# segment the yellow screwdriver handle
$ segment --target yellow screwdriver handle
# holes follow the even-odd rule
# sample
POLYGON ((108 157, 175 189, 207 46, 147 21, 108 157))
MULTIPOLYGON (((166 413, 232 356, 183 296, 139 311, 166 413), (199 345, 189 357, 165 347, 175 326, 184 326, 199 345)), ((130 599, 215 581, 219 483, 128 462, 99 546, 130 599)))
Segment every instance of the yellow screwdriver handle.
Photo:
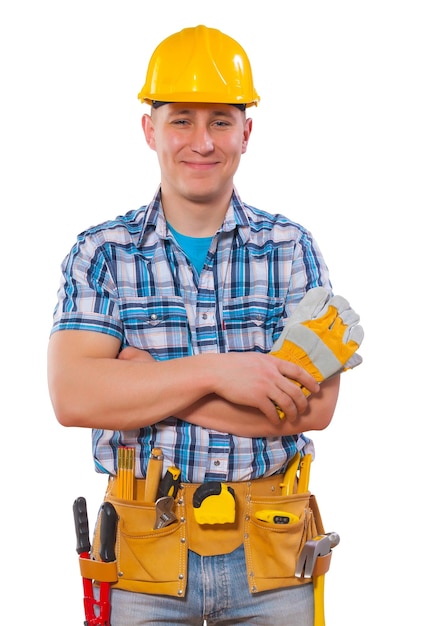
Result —
POLYGON ((300 468, 297 489, 297 493, 304 493, 308 491, 309 487, 310 471, 312 459, 312 454, 307 454, 301 459, 299 467, 300 468))
POLYGON ((298 467, 300 459, 300 453, 296 451, 296 453, 289 463, 286 470, 284 474, 283 480, 280 484, 281 488, 281 494, 285 496, 286 495, 290 495, 293 493, 294 489, 297 472, 298 467))

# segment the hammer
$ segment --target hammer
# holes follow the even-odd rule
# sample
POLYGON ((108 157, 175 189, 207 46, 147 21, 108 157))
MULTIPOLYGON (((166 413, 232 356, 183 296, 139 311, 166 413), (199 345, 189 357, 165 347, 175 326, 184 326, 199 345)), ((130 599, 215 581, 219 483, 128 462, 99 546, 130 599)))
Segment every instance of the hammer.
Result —
POLYGON ((296 567, 295 576, 299 578, 311 578, 314 574, 314 626, 325 626, 324 605, 324 573, 314 573, 315 567, 318 557, 328 556, 333 548, 339 543, 340 539, 339 535, 334 532, 319 535, 306 542, 300 554, 296 567))

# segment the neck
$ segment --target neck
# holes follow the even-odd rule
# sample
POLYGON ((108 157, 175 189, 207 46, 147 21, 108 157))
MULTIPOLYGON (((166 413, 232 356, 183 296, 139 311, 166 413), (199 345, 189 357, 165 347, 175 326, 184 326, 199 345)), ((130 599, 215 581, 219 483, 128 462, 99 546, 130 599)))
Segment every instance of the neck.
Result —
POLYGON ((209 237, 215 234, 222 224, 231 201, 232 190, 221 199, 210 201, 206 200, 201 202, 189 198, 179 197, 169 194, 162 186, 161 197, 164 214, 166 219, 173 227, 177 231, 182 234, 193 237, 209 237))

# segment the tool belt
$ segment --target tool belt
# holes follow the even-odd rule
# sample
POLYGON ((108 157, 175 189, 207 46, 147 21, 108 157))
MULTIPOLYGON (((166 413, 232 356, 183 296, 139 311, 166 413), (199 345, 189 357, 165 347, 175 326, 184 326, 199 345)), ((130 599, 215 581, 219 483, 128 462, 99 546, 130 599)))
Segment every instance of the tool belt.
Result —
MULTIPOLYGON (((298 557, 306 541, 317 535, 325 533, 315 496, 309 492, 285 496, 281 494, 281 475, 250 481, 224 484, 234 490, 235 500, 235 522, 218 524, 201 524, 196 521, 193 508, 193 496, 200 485, 183 483, 178 491, 174 505, 175 521, 166 527, 154 529, 155 503, 144 501, 145 480, 136 480, 134 500, 126 500, 117 497, 117 478, 110 477, 104 500, 111 502, 119 516, 115 551, 117 580, 112 580, 111 569, 109 575, 112 587, 137 592, 181 596, 186 595, 188 550, 207 556, 229 553, 244 544, 249 587, 251 593, 308 583, 312 580, 295 577, 295 570, 298 557), (293 515, 295 522, 286 524, 263 520, 260 513, 270 510, 293 515)), ((95 529, 92 552, 92 558, 99 562, 100 532, 99 521, 95 529)), ((328 570, 329 561, 328 557, 319 564, 320 574, 328 570)), ((98 562, 99 568, 106 564, 98 562)))

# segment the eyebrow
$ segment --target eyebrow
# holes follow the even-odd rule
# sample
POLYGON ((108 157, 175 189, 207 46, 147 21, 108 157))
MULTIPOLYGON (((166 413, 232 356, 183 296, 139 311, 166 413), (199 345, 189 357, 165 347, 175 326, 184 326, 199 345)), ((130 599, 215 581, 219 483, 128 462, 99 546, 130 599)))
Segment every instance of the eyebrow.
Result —
MULTIPOLYGON (((210 111, 213 116, 233 117, 232 113, 228 110, 229 111, 223 110, 214 109, 210 111)), ((173 111, 172 110, 172 115, 177 115, 192 114, 194 111, 194 109, 188 108, 182 108, 184 109, 180 109, 173 111)))

